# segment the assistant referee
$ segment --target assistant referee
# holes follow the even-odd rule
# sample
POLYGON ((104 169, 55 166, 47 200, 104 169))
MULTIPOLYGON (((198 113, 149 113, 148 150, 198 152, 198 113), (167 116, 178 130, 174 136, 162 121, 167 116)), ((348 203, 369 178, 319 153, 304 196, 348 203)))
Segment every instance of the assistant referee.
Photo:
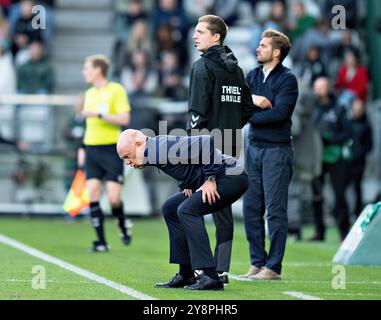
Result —
POLYGON ((86 57, 82 71, 85 81, 92 86, 85 94, 82 114, 86 120, 86 127, 84 141, 86 153, 85 168, 87 184, 90 196, 90 210, 91 220, 98 239, 93 242, 92 250, 96 252, 109 251, 104 232, 104 216, 99 204, 102 188, 102 182, 105 180, 108 199, 112 208, 112 214, 118 219, 118 223, 121 233, 121 238, 124 244, 130 244, 131 238, 131 221, 125 218, 122 202, 120 198, 123 180, 123 164, 116 151, 116 145, 122 126, 128 126, 130 119, 130 113, 131 109, 126 91, 120 84, 108 81, 107 75, 110 65, 109 60, 103 54, 86 57))

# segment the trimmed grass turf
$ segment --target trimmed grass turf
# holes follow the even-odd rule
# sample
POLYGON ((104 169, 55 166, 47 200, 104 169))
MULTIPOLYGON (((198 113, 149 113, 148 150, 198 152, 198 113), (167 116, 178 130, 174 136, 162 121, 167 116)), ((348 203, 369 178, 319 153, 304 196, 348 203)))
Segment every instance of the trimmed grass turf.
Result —
MULTIPOLYGON (((327 299, 381 299, 381 267, 346 267, 346 290, 333 290, 331 284, 333 277, 331 260, 339 245, 339 241, 336 230, 329 230, 327 242, 323 243, 296 242, 290 237, 287 247, 282 276, 283 280, 279 282, 245 282, 232 280, 224 292, 190 292, 180 289, 153 289, 153 283, 168 280, 177 270, 177 266, 168 264, 168 239, 166 225, 161 219, 134 219, 133 238, 132 245, 128 247, 122 246, 115 220, 106 220, 106 236, 111 247, 111 252, 95 254, 89 253, 90 244, 94 237, 94 233, 88 219, 73 221, 61 219, 19 218, 0 218, 0 233, 31 246, 48 254, 159 299, 203 299, 254 300, 269 299, 274 300, 297 299, 282 293, 286 291, 294 291, 327 299)), ((113 289, 89 280, 12 248, 0 244, 0 299, 133 299, 113 289), (47 286, 46 290, 35 290, 31 289, 32 269, 33 265, 41 265, 46 268, 47 286)), ((248 257, 248 247, 242 223, 236 221, 231 273, 238 274, 246 272, 249 266, 248 257)), ((207 227, 210 232, 212 246, 214 246, 214 227, 212 223, 207 223, 207 227)), ((305 228, 303 237, 307 238, 312 232, 311 228, 305 228)))

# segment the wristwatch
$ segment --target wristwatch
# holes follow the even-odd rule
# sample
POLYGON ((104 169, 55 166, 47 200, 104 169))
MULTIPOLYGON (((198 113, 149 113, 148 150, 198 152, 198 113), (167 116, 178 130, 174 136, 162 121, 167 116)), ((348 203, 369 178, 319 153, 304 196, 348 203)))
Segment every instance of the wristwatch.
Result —
POLYGON ((210 176, 205 180, 211 182, 216 182, 216 177, 212 175, 213 176, 210 176))

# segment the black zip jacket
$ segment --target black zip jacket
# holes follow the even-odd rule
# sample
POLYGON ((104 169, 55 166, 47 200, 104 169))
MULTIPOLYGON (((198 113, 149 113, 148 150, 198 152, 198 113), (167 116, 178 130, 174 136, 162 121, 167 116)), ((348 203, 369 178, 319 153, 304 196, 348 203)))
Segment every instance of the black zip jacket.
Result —
POLYGON ((202 54, 200 59, 195 62, 192 67, 190 76, 189 97, 189 119, 187 125, 187 130, 188 134, 192 134, 191 130, 195 129, 199 130, 204 129, 211 131, 216 128, 221 130, 228 129, 232 129, 232 137, 227 137, 227 142, 220 145, 216 138, 216 146, 223 147, 224 153, 231 154, 226 151, 236 147, 236 129, 241 129, 246 123, 254 111, 250 90, 245 80, 242 70, 238 65, 238 62, 232 51, 226 46, 220 45, 216 45, 211 47, 202 54), (225 145, 230 141, 231 145, 225 145))

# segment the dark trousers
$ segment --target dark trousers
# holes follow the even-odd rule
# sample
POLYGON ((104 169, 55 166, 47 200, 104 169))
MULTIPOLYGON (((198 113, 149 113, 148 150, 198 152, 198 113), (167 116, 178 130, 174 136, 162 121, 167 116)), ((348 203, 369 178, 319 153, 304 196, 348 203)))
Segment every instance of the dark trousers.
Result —
POLYGON ((216 229, 215 235, 216 237, 216 244, 214 254, 214 258, 216 266, 218 272, 229 272, 231 260, 232 251, 232 247, 234 228, 234 224, 231 205, 224 208, 219 211, 212 214, 213 219, 216 229))
POLYGON ((313 180, 312 185, 314 201, 313 199, 314 219, 315 227, 317 236, 324 238, 326 226, 324 222, 323 203, 324 205, 323 196, 323 189, 326 176, 329 175, 334 193, 335 200, 334 207, 331 213, 335 219, 342 241, 348 233, 350 227, 348 209, 348 205, 345 196, 345 192, 348 184, 347 167, 347 163, 344 161, 340 161, 333 164, 324 163, 323 166, 321 175, 313 180))
MULTIPOLYGON (((216 268, 218 272, 229 272, 230 268, 232 251, 232 246, 234 230, 234 223, 231 205, 227 207, 222 209, 217 212, 212 213, 212 215, 216 230, 215 233, 216 243, 214 253, 214 257, 216 268)), ((227 145, 224 146, 224 153, 231 156, 236 157, 239 155, 242 141, 236 145, 231 146, 227 145)), ((234 135, 231 141, 236 141, 236 136, 234 135)))
POLYGON ((293 173, 293 149, 291 146, 266 148, 259 148, 250 143, 246 148, 245 157, 245 167, 249 177, 249 188, 243 199, 243 208, 244 222, 247 239, 249 243, 251 265, 261 268, 265 266, 270 269, 280 274, 281 272, 287 237, 288 225, 287 211, 288 189, 293 173), (268 255, 265 249, 265 236, 264 217, 266 209, 269 232, 270 244, 270 249, 268 255))
POLYGON ((168 228, 170 244, 170 263, 191 265, 192 270, 210 268, 216 268, 216 266, 210 246, 209 238, 205 226, 203 216, 212 212, 216 212, 230 205, 239 199, 245 192, 248 186, 248 180, 246 172, 239 175, 232 175, 223 177, 217 180, 217 190, 221 198, 211 205, 202 202, 202 192, 194 192, 191 197, 187 197, 182 193, 178 193, 174 195, 165 202, 162 209, 164 218, 168 228))
POLYGON ((353 184, 356 199, 355 203, 354 214, 357 216, 359 216, 361 212, 364 207, 364 205, 362 193, 362 182, 365 170, 366 161, 365 158, 354 161, 350 161, 350 184, 353 184))

